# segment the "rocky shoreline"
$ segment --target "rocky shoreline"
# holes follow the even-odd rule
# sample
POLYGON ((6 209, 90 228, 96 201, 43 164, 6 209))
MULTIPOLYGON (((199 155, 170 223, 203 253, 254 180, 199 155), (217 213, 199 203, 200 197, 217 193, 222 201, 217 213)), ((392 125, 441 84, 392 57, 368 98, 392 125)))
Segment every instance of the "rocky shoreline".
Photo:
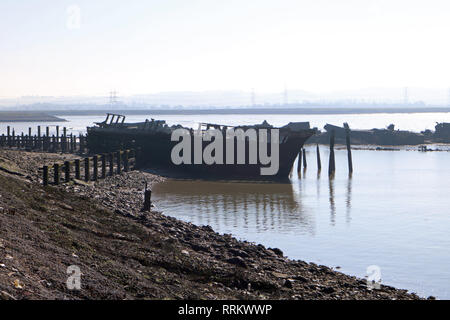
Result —
POLYGON ((208 226, 198 226, 169 217, 158 211, 141 212, 144 184, 150 185, 163 181, 161 177, 148 173, 135 171, 88 183, 75 181, 57 186, 42 187, 40 183, 41 176, 37 170, 43 163, 74 157, 70 155, 43 154, 1 150, 0 158, 0 299, 390 299, 401 300, 420 299, 416 294, 382 285, 379 290, 368 288, 365 280, 343 274, 328 267, 285 258, 281 250, 238 240, 229 235, 220 235, 208 226), (82 273, 81 290, 71 291, 66 288, 67 268, 71 265, 78 265, 82 273))

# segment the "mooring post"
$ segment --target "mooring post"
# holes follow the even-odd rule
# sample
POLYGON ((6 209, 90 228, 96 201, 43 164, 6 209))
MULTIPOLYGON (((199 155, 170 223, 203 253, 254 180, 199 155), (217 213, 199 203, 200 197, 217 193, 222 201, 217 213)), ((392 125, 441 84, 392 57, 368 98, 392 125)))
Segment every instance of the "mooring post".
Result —
POLYGON ((58 185, 60 180, 59 176, 59 172, 60 168, 59 169, 59 164, 55 163, 54 166, 54 184, 57 185, 58 185))
POLYGON ((87 156, 84 160, 85 164, 84 162, 85 177, 85 181, 88 182, 90 179, 90 175, 89 170, 90 172, 89 164, 90 160, 87 156))
POLYGON ((42 148, 41 133, 41 126, 39 126, 41 125, 37 126, 38 138, 38 145, 37 145, 39 150, 43 149, 42 148))
POLYGON ((12 133, 12 146, 14 147, 16 146, 16 142, 15 131, 13 128, 12 133))
POLYGON ((64 165, 65 177, 65 181, 66 183, 70 181, 70 161, 65 161, 64 165))
POLYGON ((59 150, 59 140, 60 142, 59 138, 60 140, 59 133, 59 127, 57 124, 56 129, 56 150, 59 150))
POLYGON ((84 141, 83 136, 80 132, 79 138, 80 142, 79 141, 80 145, 80 153, 84 153, 84 141))
POLYGON ((7 126, 7 137, 8 147, 11 147, 11 141, 10 130, 10 126, 7 126))
POLYGON ((109 176, 113 176, 114 172, 114 155, 113 153, 109 153, 109 176))
POLYGON ((143 210, 145 211, 149 211, 151 208, 151 190, 149 189, 147 189, 147 182, 145 186, 144 199, 144 206, 143 210))
POLYGON ((27 148, 30 149, 32 148, 32 128, 30 127, 29 126, 28 131, 27 144, 27 148))
POLYGON ((352 174, 353 172, 352 156, 351 151, 350 133, 350 129, 348 123, 344 123, 344 125, 346 132, 346 140, 348 159, 348 163, 349 173, 352 174))
POLYGON ((297 172, 300 177, 301 172, 302 160, 302 150, 300 147, 300 150, 298 154, 297 168, 297 172))
POLYGON ((67 131, 66 127, 63 127, 63 131, 62 144, 62 151, 64 154, 67 150, 67 131))
POLYGON ((317 160, 317 164, 318 172, 322 171, 321 170, 321 162, 320 153, 319 146, 317 143, 316 148, 317 160))
POLYGON ((71 133, 68 139, 69 150, 71 150, 68 152, 73 153, 73 134, 71 133))
POLYGON ((303 147, 303 168, 306 169, 307 167, 306 155, 306 151, 303 147))
POLYGON ((103 154, 101 156, 101 163, 102 161, 101 168, 101 178, 104 179, 106 178, 106 156, 107 155, 103 154))
POLYGON ((117 158, 117 174, 120 174, 121 172, 121 151, 118 151, 116 156, 117 158))
POLYGON ((98 180, 98 156, 96 155, 94 156, 93 157, 93 180, 96 181, 98 180))
POLYGON ((124 171, 127 172, 129 171, 129 150, 125 150, 124 153, 124 171))
POLYGON ((43 185, 46 186, 48 185, 48 166, 43 166, 43 185))
POLYGON ((329 171, 328 169, 329 176, 330 176, 334 175, 335 171, 335 159, 334 148, 335 138, 335 134, 334 130, 332 130, 330 136, 330 150, 329 167, 329 171))
POLYGON ((75 161, 75 178, 79 180, 80 180, 80 161, 81 160, 77 159, 75 161))

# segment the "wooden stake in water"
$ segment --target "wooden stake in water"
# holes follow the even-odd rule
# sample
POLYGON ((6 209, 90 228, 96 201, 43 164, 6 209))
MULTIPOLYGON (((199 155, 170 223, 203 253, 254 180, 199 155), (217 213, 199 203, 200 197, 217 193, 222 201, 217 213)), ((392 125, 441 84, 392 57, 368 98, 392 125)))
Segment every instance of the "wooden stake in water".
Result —
POLYGON ((319 145, 317 144, 316 148, 317 160, 317 164, 318 172, 322 171, 321 170, 321 161, 320 154, 319 145))
POLYGON ((297 169, 298 174, 300 177, 301 170, 302 154, 302 150, 301 148, 298 154, 297 169))
POLYGON ((349 173, 352 174, 353 172, 352 156, 351 151, 350 133, 350 129, 348 123, 344 123, 344 126, 346 130, 346 141, 348 157, 348 163, 349 173))
POLYGON ((333 176, 335 172, 335 159, 334 148, 335 138, 335 134, 334 130, 332 130, 330 136, 330 150, 329 167, 328 172, 329 176, 333 176))
POLYGON ((305 149, 303 147, 303 153, 302 151, 303 155, 303 168, 305 169, 307 168, 306 153, 305 149))

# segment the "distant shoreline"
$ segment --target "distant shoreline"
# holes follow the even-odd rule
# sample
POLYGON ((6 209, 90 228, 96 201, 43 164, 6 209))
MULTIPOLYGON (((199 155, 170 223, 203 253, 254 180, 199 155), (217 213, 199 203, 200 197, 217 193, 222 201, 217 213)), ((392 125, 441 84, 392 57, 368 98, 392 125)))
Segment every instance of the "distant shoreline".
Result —
POLYGON ((66 120, 46 113, 40 112, 18 111, 0 111, 0 122, 65 122, 66 120))
POLYGON ((429 107, 407 108, 347 108, 325 107, 312 107, 308 108, 228 108, 206 109, 140 109, 136 110, 130 109, 115 109, 79 110, 53 110, 45 112, 51 115, 58 116, 83 115, 105 115, 107 112, 128 115, 187 115, 228 114, 303 114, 307 115, 318 114, 373 114, 386 113, 390 114, 397 113, 427 113, 450 112, 450 107, 429 107))

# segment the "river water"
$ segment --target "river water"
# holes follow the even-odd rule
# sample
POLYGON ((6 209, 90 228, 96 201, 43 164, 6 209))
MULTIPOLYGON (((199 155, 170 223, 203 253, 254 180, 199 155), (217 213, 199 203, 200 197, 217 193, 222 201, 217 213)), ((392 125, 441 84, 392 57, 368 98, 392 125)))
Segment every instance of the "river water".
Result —
MULTIPOLYGON (((330 180, 326 174, 329 154, 326 146, 321 146, 321 152, 323 172, 318 175, 316 163, 315 148, 307 148, 308 167, 298 178, 296 166, 290 181, 286 183, 215 182, 207 181, 183 181, 169 180, 154 187, 153 200, 157 207, 168 215, 200 225, 209 225, 221 233, 230 233, 239 238, 282 249, 288 257, 326 265, 348 274, 364 277, 369 266, 375 265, 380 268, 383 283, 406 289, 424 296, 434 295, 439 298, 450 298, 450 179, 450 152, 437 152, 353 150, 354 174, 349 178, 345 150, 336 150, 336 177, 330 180)), ((418 131, 434 128, 435 122, 450 121, 450 113, 429 113, 424 114, 322 115, 206 115, 161 116, 171 124, 179 123, 183 125, 195 127, 198 122, 211 122, 231 125, 259 123, 266 120, 275 125, 283 125, 291 121, 308 121, 321 129, 325 123, 341 124, 347 121, 352 128, 365 128, 384 127, 393 122, 400 129, 418 131)), ((102 121, 104 117, 64 116, 70 122, 60 123, 77 133, 83 130, 94 121, 102 121)), ((34 125, 15 123, 11 124, 18 132, 34 125)), ((142 121, 145 116, 128 117, 129 122, 142 121)), ((0 124, 1 131, 5 132, 5 124, 0 124)))

